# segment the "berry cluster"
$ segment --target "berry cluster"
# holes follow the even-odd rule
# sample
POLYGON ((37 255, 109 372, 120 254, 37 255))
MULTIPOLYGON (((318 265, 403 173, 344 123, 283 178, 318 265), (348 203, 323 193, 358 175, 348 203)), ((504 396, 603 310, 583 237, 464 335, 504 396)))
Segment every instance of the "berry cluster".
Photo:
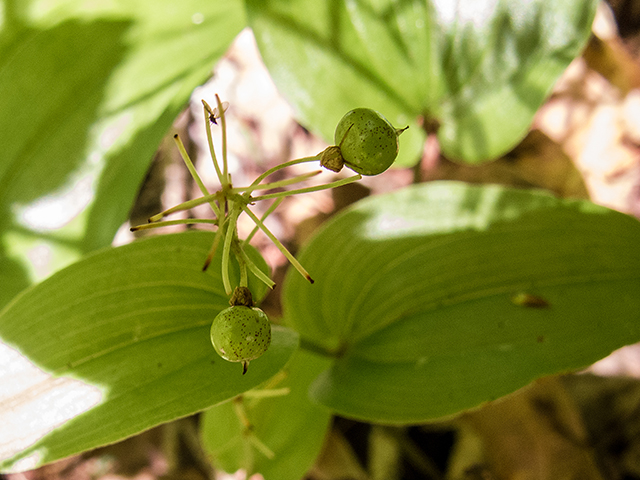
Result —
POLYGON ((209 150, 222 188, 211 194, 202 181, 177 134, 174 139, 185 163, 203 195, 152 216, 147 224, 131 227, 132 231, 178 224, 214 224, 217 228, 213 243, 204 263, 203 270, 207 269, 218 248, 222 247, 222 279, 225 291, 231 298, 231 306, 218 314, 211 327, 211 340, 217 353, 227 361, 242 362, 245 374, 249 362, 265 353, 270 344, 271 332, 269 320, 261 309, 254 307, 248 287, 248 271, 273 289, 274 283, 250 258, 245 251, 246 246, 258 229, 262 230, 293 265, 309 282, 314 283, 305 269, 265 225, 264 221, 287 196, 337 187, 359 180, 364 175, 377 175, 390 167, 398 153, 398 136, 406 129, 395 129, 387 119, 371 109, 359 108, 348 112, 339 122, 335 132, 336 145, 329 147, 317 155, 288 161, 266 171, 247 187, 234 187, 228 170, 225 111, 229 105, 216 95, 216 107, 212 108, 203 100, 204 113, 209 150), (321 170, 273 182, 263 182, 267 177, 282 169, 298 164, 315 161, 331 171, 338 172, 345 166, 355 171, 356 175, 325 184, 254 196, 257 191, 275 189, 299 183, 319 174, 321 170), (215 219, 199 219, 161 220, 166 216, 179 211, 187 210, 202 204, 209 204, 214 214, 215 219), (237 223, 240 214, 245 214, 256 224, 254 229, 244 241, 238 238, 237 223), (222 165, 217 159, 212 141, 211 124, 218 125, 218 120, 222 131, 222 165), (240 283, 233 291, 230 279, 230 262, 233 254, 240 268, 240 283), (253 213, 249 206, 264 200, 274 200, 260 219, 253 213))

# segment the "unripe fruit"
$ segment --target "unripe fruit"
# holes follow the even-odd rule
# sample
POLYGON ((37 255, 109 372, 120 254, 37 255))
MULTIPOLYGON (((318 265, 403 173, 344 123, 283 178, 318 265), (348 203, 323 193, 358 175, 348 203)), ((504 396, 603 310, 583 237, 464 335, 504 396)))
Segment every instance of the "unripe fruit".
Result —
POLYGON ((211 341, 216 351, 222 358, 231 362, 242 362, 245 372, 249 361, 258 358, 266 352, 271 342, 271 327, 267 315, 259 308, 236 305, 221 311, 215 318, 212 324, 210 332, 211 341))
POLYGON ((383 116, 370 108, 357 108, 345 114, 336 127, 334 139, 341 152, 345 165, 363 175, 377 175, 388 169, 397 157, 399 147, 398 136, 405 129, 397 129, 383 116))

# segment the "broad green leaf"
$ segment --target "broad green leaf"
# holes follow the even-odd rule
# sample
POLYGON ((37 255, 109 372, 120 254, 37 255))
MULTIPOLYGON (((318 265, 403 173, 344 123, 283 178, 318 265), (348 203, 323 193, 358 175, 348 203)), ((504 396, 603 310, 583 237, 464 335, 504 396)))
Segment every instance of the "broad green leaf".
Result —
POLYGON ((395 90, 385 83, 390 72, 381 75, 368 65, 368 57, 362 58, 361 41, 347 49, 348 40, 358 35, 347 17, 344 2, 314 1, 305 0, 297 2, 246 0, 248 19, 254 33, 263 58, 278 88, 296 110, 301 122, 314 131, 319 132, 328 142, 333 143, 335 127, 344 114, 355 107, 368 107, 379 111, 397 127, 411 127, 400 136, 400 151, 396 164, 413 165, 420 159, 425 136, 416 120, 417 105, 413 106, 395 90))
POLYGON ((202 427, 203 446, 212 457, 215 466, 229 472, 234 472, 241 468, 249 472, 258 472, 267 480, 297 480, 303 477, 319 454, 331 416, 330 411, 311 402, 308 396, 308 389, 311 382, 320 372, 328 368, 330 361, 326 358, 300 349, 294 355, 286 368, 266 384, 236 400, 242 404, 247 418, 252 426, 251 433, 275 455, 269 458, 251 441, 232 401, 213 407, 204 413, 202 427), (283 395, 278 389, 290 389, 289 393, 283 395), (268 397, 270 391, 280 395, 268 397))
POLYGON ((397 126, 409 124, 411 128, 401 138, 401 154, 396 164, 409 166, 418 160, 424 135, 419 124, 430 130, 439 123, 438 137, 443 151, 448 157, 475 163, 495 158, 512 148, 525 134, 535 114, 561 73, 581 50, 587 40, 597 4, 596 0, 571 0, 562 2, 505 0, 430 0, 385 0, 373 3, 360 0, 320 1, 246 0, 249 22, 254 32, 263 57, 278 87, 294 106, 305 124, 332 140, 335 125, 342 115, 354 107, 367 106, 378 110, 397 126))
POLYGON ((298 257, 316 281, 312 288, 289 274, 284 284, 283 299, 287 323, 300 333, 302 344, 311 343, 335 355, 334 365, 313 384, 312 393, 317 400, 344 415, 378 422, 411 423, 446 416, 510 393, 541 376, 584 367, 624 345, 640 340, 640 252, 640 224, 636 219, 581 200, 561 200, 541 191, 524 191, 495 186, 472 186, 455 182, 438 182, 366 199, 329 222, 298 257))
MULTIPOLYGON (((228 362, 217 356, 210 342, 209 329, 214 316, 229 304, 221 283, 219 254, 205 273, 201 269, 213 236, 203 231, 144 239, 122 247, 101 251, 61 271, 17 297, 0 314, 0 337, 5 344, 0 354, 3 364, 0 369, 0 423, 3 427, 0 455, 2 468, 28 469, 69 455, 122 439, 161 423, 202 410, 257 386, 278 372, 285 364, 297 346, 297 336, 289 330, 274 326, 272 344, 264 356, 251 362, 247 373, 243 376, 240 364, 228 362)), ((264 285, 251 277, 250 287, 258 299, 266 291, 264 285)), ((267 267, 256 252, 251 253, 263 270, 267 267)), ((238 272, 233 272, 232 281, 237 284, 238 272)))
POLYGON ((118 228, 125 222, 132 203, 158 145, 196 86, 204 82, 232 39, 246 25, 241 1, 217 2, 156 0, 95 2, 86 0, 65 0, 54 2, 34 0, 15 8, 17 2, 8 2, 0 36, 0 125, 3 132, 3 147, 0 161, 0 252, 22 268, 23 275, 37 282, 61 266, 57 261, 47 262, 47 258, 63 259, 67 266, 85 253, 110 244, 118 228), (34 250, 14 248, 6 235, 38 240, 38 247, 49 252, 34 263, 34 250), (58 248, 67 250, 64 256, 57 254, 58 248))

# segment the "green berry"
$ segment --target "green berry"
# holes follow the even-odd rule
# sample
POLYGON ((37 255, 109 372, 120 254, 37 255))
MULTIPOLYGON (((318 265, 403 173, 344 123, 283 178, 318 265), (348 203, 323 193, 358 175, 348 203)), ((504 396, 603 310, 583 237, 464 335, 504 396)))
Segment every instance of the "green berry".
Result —
POLYGON ((249 361, 258 358, 266 352, 271 342, 271 328, 269 320, 265 313, 260 308, 237 305, 227 308, 219 313, 213 321, 210 332, 211 341, 216 351, 222 358, 231 362, 242 362, 245 373, 249 361))
POLYGON ((399 147, 398 136, 404 129, 397 130, 386 118, 379 113, 369 108, 357 108, 345 114, 336 127, 334 139, 340 149, 345 165, 363 175, 376 175, 382 173, 390 167, 397 156, 399 147))

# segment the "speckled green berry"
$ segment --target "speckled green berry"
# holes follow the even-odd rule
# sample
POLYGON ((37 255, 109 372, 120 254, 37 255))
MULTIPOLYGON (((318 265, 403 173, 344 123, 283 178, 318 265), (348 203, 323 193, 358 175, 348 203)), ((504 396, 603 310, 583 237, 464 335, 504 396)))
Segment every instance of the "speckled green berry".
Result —
POLYGON ((376 175, 382 173, 390 167, 397 156, 399 147, 398 136, 404 129, 397 130, 382 114, 368 108, 357 108, 345 114, 336 127, 334 139, 341 152, 345 165, 358 173, 365 175, 376 175))
POLYGON ((238 305, 230 307, 220 312, 213 321, 210 332, 211 341, 216 351, 222 358, 231 362, 242 362, 245 373, 249 361, 258 358, 266 352, 271 342, 271 327, 267 315, 259 308, 238 305))

